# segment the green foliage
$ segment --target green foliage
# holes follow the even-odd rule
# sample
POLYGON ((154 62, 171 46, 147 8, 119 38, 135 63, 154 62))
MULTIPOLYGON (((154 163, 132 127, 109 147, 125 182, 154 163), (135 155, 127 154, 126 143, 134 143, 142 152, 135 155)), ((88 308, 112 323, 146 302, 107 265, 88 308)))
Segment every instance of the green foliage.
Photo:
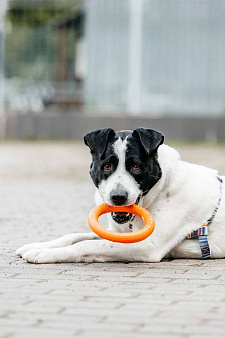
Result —
POLYGON ((59 19, 63 19, 69 16, 74 13, 78 13, 84 9, 84 0, 8 0, 9 5, 9 9, 7 13, 8 19, 12 25, 18 24, 28 26, 41 26, 50 24, 51 22, 55 22, 59 19))
POLYGON ((13 25, 28 26, 32 27, 33 26, 43 26, 48 25, 55 20, 59 19, 60 17, 70 15, 71 12, 69 10, 51 9, 40 8, 33 10, 35 9, 30 9, 16 8, 18 9, 13 9, 9 11, 8 12, 7 18, 10 22, 13 25))
MULTIPOLYGON (((19 8, 8 11, 7 17, 8 25, 5 43, 5 54, 6 68, 5 72, 7 77, 13 77, 15 76, 24 79, 55 81, 56 79, 57 56, 59 45, 59 39, 60 37, 58 29, 56 27, 56 22, 64 22, 74 14, 75 15, 77 11, 56 9, 55 10, 40 8, 37 10, 19 8)), ((76 32, 72 29, 66 30, 65 43, 65 50, 68 69, 73 69, 73 66, 75 54, 76 32)))

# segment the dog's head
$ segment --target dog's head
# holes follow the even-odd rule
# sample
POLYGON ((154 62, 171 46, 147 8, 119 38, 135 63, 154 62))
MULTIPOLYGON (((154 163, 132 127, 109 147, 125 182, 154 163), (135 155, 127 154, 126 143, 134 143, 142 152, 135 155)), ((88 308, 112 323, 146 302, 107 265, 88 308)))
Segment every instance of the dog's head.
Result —
MULTIPOLYGON (((157 149, 164 141, 164 136, 159 132, 151 129, 139 128, 133 131, 128 130, 116 132, 112 129, 108 128, 91 132, 84 136, 84 142, 90 148, 92 156, 92 161, 90 169, 90 175, 102 198, 107 204, 114 205, 130 205, 134 204, 140 195, 145 195, 157 182, 162 177, 161 169, 157 159, 157 149)), ((113 219, 119 223, 124 223, 128 221, 130 216, 117 213, 119 215, 113 219)))

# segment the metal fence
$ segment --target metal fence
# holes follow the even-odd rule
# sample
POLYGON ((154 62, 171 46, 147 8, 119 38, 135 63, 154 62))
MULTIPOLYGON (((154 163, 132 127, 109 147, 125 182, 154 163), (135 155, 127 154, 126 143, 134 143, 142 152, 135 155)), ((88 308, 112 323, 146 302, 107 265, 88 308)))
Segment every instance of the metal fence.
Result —
POLYGON ((60 106, 60 110, 77 107, 82 103, 82 81, 76 73, 75 61, 76 59, 76 48, 83 34, 83 6, 81 1, 74 1, 66 0, 62 1, 18 0, 9 1, 5 29, 5 62, 6 106, 8 111, 24 113, 29 112, 40 113, 48 109, 54 109, 55 105, 60 106))

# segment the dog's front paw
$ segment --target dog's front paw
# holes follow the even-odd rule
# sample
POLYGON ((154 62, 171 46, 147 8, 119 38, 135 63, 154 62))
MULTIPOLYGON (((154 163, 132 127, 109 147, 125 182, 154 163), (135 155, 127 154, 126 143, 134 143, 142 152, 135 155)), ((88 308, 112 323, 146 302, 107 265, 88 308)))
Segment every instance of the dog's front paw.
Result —
POLYGON ((53 254, 53 249, 31 249, 22 254, 22 258, 28 262, 31 263, 39 264, 52 263, 56 262, 56 260, 53 254))
POLYGON ((16 255, 20 256, 21 257, 28 251, 34 249, 38 249, 38 248, 40 249, 42 247, 43 243, 40 243, 36 242, 38 243, 27 244, 21 247, 16 250, 16 255))

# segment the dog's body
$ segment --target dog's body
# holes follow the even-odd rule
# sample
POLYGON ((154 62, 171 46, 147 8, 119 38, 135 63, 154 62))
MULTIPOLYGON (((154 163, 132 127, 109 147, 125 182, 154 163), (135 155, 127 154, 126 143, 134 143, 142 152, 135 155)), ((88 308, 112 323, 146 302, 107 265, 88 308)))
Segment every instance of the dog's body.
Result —
MULTIPOLYGON (((17 254, 29 262, 38 263, 71 262, 139 261, 144 262, 159 262, 163 257, 184 258, 202 258, 198 239, 186 240, 187 235, 200 227, 208 220, 217 205, 219 194, 219 182, 217 178, 217 171, 201 166, 181 161, 178 152, 170 147, 162 144, 164 139, 162 134, 152 130, 140 128, 134 131, 115 132, 111 129, 98 130, 85 136, 85 142, 91 150, 93 160, 90 173, 96 188, 96 204, 104 202, 114 205, 127 205, 134 204, 140 196, 140 204, 152 214, 155 220, 156 227, 152 235, 144 241, 131 244, 114 243, 101 239, 93 233, 71 234, 50 242, 28 244, 17 250, 17 254)), ((215 218, 209 227, 208 240, 212 258, 225 258, 225 198, 222 197, 221 203, 215 218)), ((112 215, 108 215, 109 229, 122 232, 130 231, 131 214, 115 213, 112 215)), ((143 227, 142 221, 136 216, 132 224, 133 232, 143 227)), ((223 191, 225 191, 225 177, 223 177, 223 191)))

